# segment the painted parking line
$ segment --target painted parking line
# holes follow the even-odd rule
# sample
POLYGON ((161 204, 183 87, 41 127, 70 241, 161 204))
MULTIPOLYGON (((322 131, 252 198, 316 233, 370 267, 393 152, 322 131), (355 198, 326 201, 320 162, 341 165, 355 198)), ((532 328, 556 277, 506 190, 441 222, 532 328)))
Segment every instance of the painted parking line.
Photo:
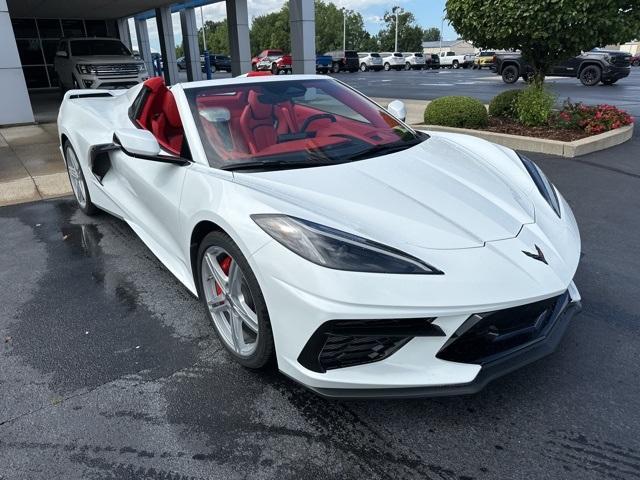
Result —
POLYGON ((418 85, 423 86, 435 86, 450 87, 455 85, 457 84, 451 83, 421 83, 418 85))

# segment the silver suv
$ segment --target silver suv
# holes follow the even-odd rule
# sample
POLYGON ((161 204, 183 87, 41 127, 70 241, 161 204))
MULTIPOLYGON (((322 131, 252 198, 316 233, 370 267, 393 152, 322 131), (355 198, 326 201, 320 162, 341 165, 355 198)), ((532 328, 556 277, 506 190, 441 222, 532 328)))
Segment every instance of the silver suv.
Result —
POLYGON ((128 48, 117 38, 63 38, 58 45, 54 61, 54 67, 60 87, 64 90, 72 88, 86 89, 107 89, 128 88, 149 78, 144 62, 136 59, 128 48))

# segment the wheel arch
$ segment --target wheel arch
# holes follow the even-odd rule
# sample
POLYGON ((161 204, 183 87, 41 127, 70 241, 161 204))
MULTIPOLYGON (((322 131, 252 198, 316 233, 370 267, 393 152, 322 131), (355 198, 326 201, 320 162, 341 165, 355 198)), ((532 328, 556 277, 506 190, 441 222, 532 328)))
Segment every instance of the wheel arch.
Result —
POLYGON ((518 62, 516 61, 510 60, 506 60, 501 63, 500 70, 500 74, 509 66, 514 66, 518 71, 518 77, 520 74, 521 68, 518 62))
POLYGON ((200 220, 193 228, 190 237, 189 247, 190 265, 196 288, 198 288, 198 283, 196 278, 197 274, 197 257, 199 245, 206 236, 207 235, 212 232, 221 232, 229 235, 220 225, 210 220, 200 220))
POLYGON ((603 69, 601 65, 597 61, 589 60, 584 60, 579 66, 576 75, 578 78, 584 69, 585 68, 589 66, 594 66, 598 67, 602 71, 603 69))

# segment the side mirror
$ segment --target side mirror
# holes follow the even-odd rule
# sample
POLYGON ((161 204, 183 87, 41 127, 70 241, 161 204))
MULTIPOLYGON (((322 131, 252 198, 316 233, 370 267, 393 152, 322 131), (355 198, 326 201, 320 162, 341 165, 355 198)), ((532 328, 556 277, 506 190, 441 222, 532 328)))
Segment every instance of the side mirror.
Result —
POLYGON ((148 130, 132 128, 123 128, 115 131, 113 138, 113 143, 121 149, 127 155, 135 158, 179 165, 182 166, 187 165, 191 161, 181 157, 166 155, 160 155, 160 146, 155 136, 148 130))
POLYGON ((63 50, 58 50, 60 51, 56 51, 55 55, 56 57, 60 57, 67 58, 68 56, 67 52, 63 50))
POLYGON ((392 115, 402 121, 406 120, 407 113, 405 104, 399 100, 394 100, 388 104, 387 111, 392 115))

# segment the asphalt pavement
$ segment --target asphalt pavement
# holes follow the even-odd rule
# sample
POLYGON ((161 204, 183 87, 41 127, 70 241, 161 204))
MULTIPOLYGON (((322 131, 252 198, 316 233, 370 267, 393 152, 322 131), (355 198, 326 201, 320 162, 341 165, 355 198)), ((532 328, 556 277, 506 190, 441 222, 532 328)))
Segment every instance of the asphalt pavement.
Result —
MULTIPOLYGON (((81 213, 70 198, 0 208, 0 479, 291 479, 408 478, 454 480, 491 479, 640 479, 640 341, 640 241, 640 170, 637 165, 638 137, 624 145, 574 160, 531 154, 558 186, 574 209, 583 238, 583 257, 575 279, 583 297, 584 311, 573 320, 557 353, 498 380, 475 396, 403 401, 338 402, 321 399, 278 374, 249 372, 230 360, 214 334, 201 304, 174 279, 124 222, 105 214, 90 218, 81 213)), ((470 72, 415 74, 436 79, 470 72)))

